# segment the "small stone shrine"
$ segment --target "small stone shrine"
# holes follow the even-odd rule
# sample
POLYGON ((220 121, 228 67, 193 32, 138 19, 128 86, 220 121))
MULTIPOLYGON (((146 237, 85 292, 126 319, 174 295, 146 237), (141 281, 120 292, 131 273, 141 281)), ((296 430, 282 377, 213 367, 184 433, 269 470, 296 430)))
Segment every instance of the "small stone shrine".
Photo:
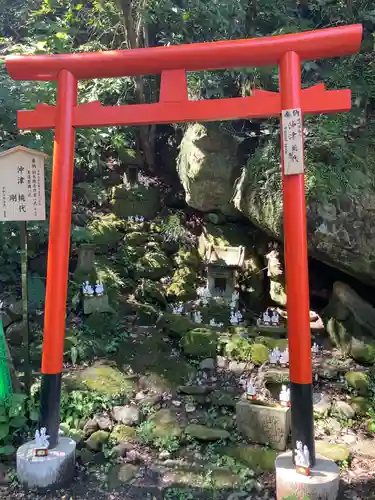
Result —
POLYGON ((82 284, 83 306, 84 314, 88 315, 95 312, 103 313, 111 311, 107 294, 105 293, 103 284, 99 280, 94 284, 90 284, 87 280, 82 284))
POLYGON ((125 171, 123 175, 123 183, 128 187, 137 187, 139 183, 139 164, 136 158, 132 158, 131 160, 127 160, 128 162, 125 167, 125 171))
POLYGON ((237 278, 238 270, 242 268, 244 263, 245 250, 245 246, 231 247, 220 247, 212 245, 208 245, 206 252, 205 259, 207 267, 207 287, 210 292, 212 297, 220 297, 230 302, 237 283, 237 278))

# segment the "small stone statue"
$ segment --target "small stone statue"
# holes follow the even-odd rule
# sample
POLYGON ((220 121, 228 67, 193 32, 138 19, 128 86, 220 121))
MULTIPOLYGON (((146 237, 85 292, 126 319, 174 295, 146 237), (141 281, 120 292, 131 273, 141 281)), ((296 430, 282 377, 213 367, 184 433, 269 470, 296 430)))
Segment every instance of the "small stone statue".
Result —
POLYGON ((275 365, 278 363, 279 359, 277 355, 277 352, 276 354, 274 348, 269 355, 269 360, 270 364, 275 365))
POLYGON ((215 319, 212 318, 210 321, 209 325, 210 323, 210 327, 211 326, 213 327, 218 326, 215 320, 215 319))
POLYGON ((194 321, 194 322, 198 324, 202 323, 202 316, 200 311, 195 311, 193 315, 194 321))
POLYGON ((104 287, 101 281, 96 281, 95 290, 95 294, 98 296, 103 296, 104 292, 104 287))
POLYGON ((296 441, 296 449, 294 450, 295 456, 295 461, 296 469, 297 473, 305 475, 310 475, 310 454, 308 449, 306 445, 303 446, 302 441, 296 441))
POLYGON ((281 353, 278 347, 277 346, 274 350, 274 353, 277 358, 278 362, 280 361, 281 353))
POLYGON ((48 452, 49 442, 49 435, 47 435, 47 431, 45 427, 42 427, 39 431, 38 428, 35 432, 35 443, 34 452, 35 456, 41 457, 43 456, 47 456, 48 452))
POLYGON ((288 388, 284 385, 282 385, 282 388, 279 397, 279 399, 281 406, 285 407, 290 406, 290 389, 288 388))
POLYGON ((197 289, 197 294, 201 301, 204 306, 208 305, 209 301, 211 298, 211 294, 208 288, 201 287, 197 289))
POLYGON ((174 305, 172 310, 173 314, 183 314, 183 306, 181 305, 175 304, 177 305, 174 305))
POLYGON ((253 382, 251 378, 247 383, 246 388, 246 395, 248 400, 256 400, 256 398, 257 392, 256 387, 253 382))
POLYGON ((83 284, 82 289, 83 295, 86 296, 93 296, 94 294, 94 290, 92 286, 90 285, 89 281, 85 281, 83 284))
POLYGON ((315 343, 317 342, 314 342, 312 347, 311 350, 312 354, 315 355, 319 353, 319 346, 315 343))
POLYGON ((271 318, 268 311, 268 310, 264 313, 263 314, 263 324, 267 326, 268 324, 269 326, 271 322, 271 318))
POLYGON ((289 363, 289 351, 287 346, 286 349, 282 352, 281 352, 280 356, 279 361, 282 366, 287 366, 289 363))
POLYGON ((233 312, 235 311, 231 311, 230 321, 231 325, 236 325, 238 324, 238 320, 237 315, 233 312))
POLYGON ((242 322, 243 320, 243 316, 241 312, 239 311, 237 311, 236 315, 238 322, 238 324, 242 322))
POLYGON ((144 222, 144 217, 142 216, 139 217, 139 222, 144 222))
POLYGON ((273 310, 271 318, 271 322, 272 326, 279 326, 280 324, 280 320, 278 312, 275 310, 273 310))

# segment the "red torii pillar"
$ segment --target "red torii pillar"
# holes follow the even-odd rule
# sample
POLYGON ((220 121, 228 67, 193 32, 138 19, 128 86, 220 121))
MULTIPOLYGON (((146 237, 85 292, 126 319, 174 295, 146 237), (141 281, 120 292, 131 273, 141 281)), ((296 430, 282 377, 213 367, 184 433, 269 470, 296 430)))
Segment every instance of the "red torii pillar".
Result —
POLYGON ((50 448, 55 448, 58 438, 59 413, 65 325, 72 199, 75 128, 117 125, 139 125, 178 122, 207 121, 261 118, 283 115, 282 139, 285 259, 287 292, 288 332, 290 359, 291 401, 293 450, 299 440, 309 448, 312 467, 315 461, 312 391, 312 372, 308 283, 306 213, 303 166, 302 117, 304 113, 327 113, 350 110, 351 106, 351 90, 326 91, 323 84, 301 91, 300 61, 353 54, 359 50, 362 37, 362 25, 347 26, 273 37, 118 51, 49 55, 9 56, 5 62, 10 76, 16 80, 57 81, 57 106, 38 105, 34 111, 18 111, 18 126, 22 129, 55 129, 45 317, 42 369, 42 384, 40 426, 46 426, 50 437, 50 448), (186 81, 186 72, 269 65, 279 64, 280 94, 255 90, 251 97, 189 102, 186 81), (77 80, 85 79, 143 75, 161 74, 160 101, 153 104, 102 107, 98 101, 77 106, 77 80), (299 143, 288 144, 288 127, 295 127, 297 122, 299 143), (289 112, 296 116, 295 122, 287 119, 289 112))

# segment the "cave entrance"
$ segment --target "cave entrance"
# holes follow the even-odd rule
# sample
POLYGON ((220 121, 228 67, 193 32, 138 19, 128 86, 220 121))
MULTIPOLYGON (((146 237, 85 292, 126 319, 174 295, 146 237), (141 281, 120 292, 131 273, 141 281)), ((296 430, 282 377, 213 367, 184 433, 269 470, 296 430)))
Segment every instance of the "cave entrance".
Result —
POLYGON ((301 89, 301 62, 356 53, 359 49, 362 38, 362 25, 351 25, 272 37, 91 53, 48 55, 14 55, 5 57, 5 65, 10 76, 16 80, 57 81, 57 106, 38 105, 33 111, 18 111, 18 128, 28 130, 55 129, 55 141, 53 165, 43 352, 40 425, 47 428, 50 439, 50 448, 56 447, 58 441, 60 393, 63 361, 71 220, 75 134, 75 129, 81 127, 128 126, 258 118, 281 117, 284 229, 290 363, 291 401, 299 401, 298 405, 292 405, 292 430, 293 450, 298 440, 309 449, 311 466, 315 463, 312 392, 312 373, 307 252, 306 212, 304 185, 303 115, 307 113, 329 113, 349 110, 351 106, 351 90, 326 91, 323 84, 307 89, 301 89), (255 90, 247 97, 191 101, 188 97, 186 73, 205 70, 215 70, 267 65, 279 65, 280 92, 255 90), (120 106, 102 106, 98 101, 77 105, 78 80, 148 75, 161 74, 159 103, 120 106))

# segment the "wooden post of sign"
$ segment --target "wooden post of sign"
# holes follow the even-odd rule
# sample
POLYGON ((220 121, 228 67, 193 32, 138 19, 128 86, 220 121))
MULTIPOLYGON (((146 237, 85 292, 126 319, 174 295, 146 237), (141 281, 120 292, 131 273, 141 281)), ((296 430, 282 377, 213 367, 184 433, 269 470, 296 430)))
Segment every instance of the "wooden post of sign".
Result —
POLYGON ((29 392, 31 381, 30 346, 28 308, 28 268, 27 221, 40 221, 45 220, 45 197, 44 174, 44 161, 47 156, 43 153, 20 146, 16 147, 0 153, 0 221, 6 222, 13 221, 20 223, 21 269, 23 330, 24 352, 24 380, 25 390, 29 392))
POLYGON ((25 390, 28 394, 30 389, 31 381, 30 347, 30 345, 28 311, 28 269, 27 226, 27 221, 22 221, 20 224, 21 268, 22 292, 22 307, 24 350, 24 380, 25 390))

